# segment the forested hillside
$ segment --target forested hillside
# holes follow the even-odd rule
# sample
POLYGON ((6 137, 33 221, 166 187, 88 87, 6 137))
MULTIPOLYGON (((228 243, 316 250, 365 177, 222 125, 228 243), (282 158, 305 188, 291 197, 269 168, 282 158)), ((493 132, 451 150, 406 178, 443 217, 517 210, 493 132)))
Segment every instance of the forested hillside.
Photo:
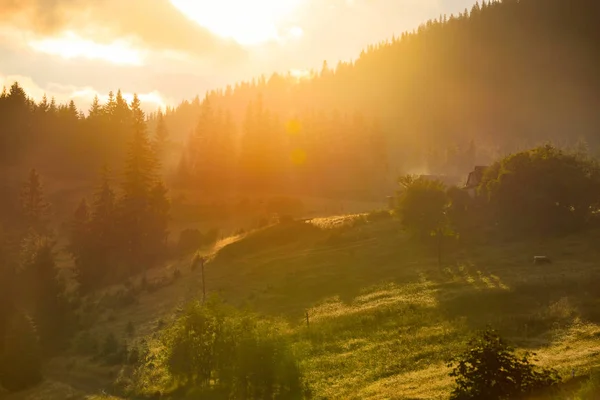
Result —
MULTIPOLYGON (((202 187, 206 194, 230 192, 287 192, 348 197, 380 197, 389 192, 394 179, 402 172, 422 172, 464 175, 477 163, 487 163, 508 152, 548 142, 571 146, 587 143, 593 153, 600 145, 597 133, 600 126, 597 65, 600 58, 600 30, 596 25, 600 4, 590 0, 507 0, 481 3, 459 15, 441 16, 412 31, 365 49, 355 60, 301 74, 275 74, 236 84, 166 110, 164 120, 161 114, 151 115, 149 122, 152 132, 159 124, 163 142, 170 132, 172 140, 163 155, 172 183, 185 188, 202 187)), ((118 91, 105 105, 96 101, 85 116, 72 104, 60 106, 47 99, 36 104, 16 85, 1 94, 0 104, 1 165, 37 166, 49 178, 71 181, 95 175, 102 164, 120 164, 129 140, 130 107, 118 91)))
MULTIPOLYGON (((277 74, 238 84, 208 94, 207 98, 213 108, 227 110, 240 128, 248 112, 248 104, 261 96, 263 107, 280 116, 282 121, 297 118, 303 122, 302 138, 318 149, 306 145, 307 164, 320 171, 319 160, 331 158, 327 151, 349 147, 361 139, 360 131, 339 123, 339 118, 351 119, 358 112, 368 121, 377 121, 383 136, 393 178, 399 171, 424 170, 449 173, 448 167, 464 172, 475 162, 487 162, 509 151, 526 148, 547 140, 570 145, 585 139, 594 150, 598 148, 598 129, 600 125, 597 64, 600 59, 600 30, 597 26, 600 4, 592 0, 507 0, 481 3, 457 16, 442 16, 423 25, 417 30, 372 46, 364 51, 353 62, 341 62, 335 66, 324 64, 321 71, 312 71, 305 77, 277 74), (477 148, 477 157, 468 152, 471 140, 477 148)), ((203 102, 197 99, 167 111, 166 121, 174 135, 184 139, 195 125, 203 102)), ((376 160, 384 161, 379 153, 376 160)))

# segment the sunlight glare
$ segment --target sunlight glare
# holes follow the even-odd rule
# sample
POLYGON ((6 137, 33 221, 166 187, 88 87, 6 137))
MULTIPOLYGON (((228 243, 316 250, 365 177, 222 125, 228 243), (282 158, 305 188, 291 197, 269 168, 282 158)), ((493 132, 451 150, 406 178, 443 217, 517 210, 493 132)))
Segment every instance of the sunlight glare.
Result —
MULTIPOLYGON (((219 36, 226 38, 230 38, 243 45, 255 45, 280 38, 278 25, 288 16, 294 12, 302 0, 221 0, 217 1, 209 0, 171 0, 172 4, 192 20, 219 36)), ((302 34, 300 28, 294 27, 291 34, 296 37, 302 34)))
POLYGON ((85 39, 72 32, 67 32, 59 37, 30 41, 29 45, 35 50, 43 53, 60 56, 66 59, 81 58, 85 58, 93 60, 103 60, 115 64, 139 66, 143 64, 143 58, 141 52, 135 49, 125 40, 117 40, 109 44, 100 44, 90 40, 85 39))

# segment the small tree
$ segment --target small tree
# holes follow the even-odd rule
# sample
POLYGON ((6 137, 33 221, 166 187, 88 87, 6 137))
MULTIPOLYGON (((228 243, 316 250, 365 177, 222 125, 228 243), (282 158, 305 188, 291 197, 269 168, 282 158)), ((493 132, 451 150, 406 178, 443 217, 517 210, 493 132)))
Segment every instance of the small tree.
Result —
POLYGON ((529 395, 542 389, 554 386, 558 381, 557 373, 550 369, 537 369, 531 362, 529 357, 535 354, 527 353, 519 357, 515 354, 513 348, 506 344, 494 330, 487 329, 469 341, 467 351, 452 360, 449 365, 454 368, 450 376, 455 378, 456 385, 451 395, 451 400, 502 400, 515 399, 525 395, 529 395))
POLYGON ((417 237, 425 238, 430 237, 435 238, 437 247, 438 263, 441 264, 443 238, 455 236, 455 233, 450 222, 448 211, 450 204, 450 199, 442 182, 408 175, 400 178, 399 182, 403 188, 399 193, 397 205, 397 212, 404 226, 417 237))

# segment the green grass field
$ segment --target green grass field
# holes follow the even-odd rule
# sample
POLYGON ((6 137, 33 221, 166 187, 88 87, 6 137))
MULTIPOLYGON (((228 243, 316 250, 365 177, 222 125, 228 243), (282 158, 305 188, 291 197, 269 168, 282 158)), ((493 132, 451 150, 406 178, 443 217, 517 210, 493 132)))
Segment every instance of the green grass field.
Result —
MULTIPOLYGON (((230 238, 205 252, 214 255, 206 270, 207 288, 235 306, 248 308, 270 318, 278 318, 286 323, 302 361, 303 371, 316 399, 443 399, 448 397, 452 383, 446 361, 459 352, 475 330, 490 324, 517 347, 537 352, 538 364, 556 368, 567 381, 575 371, 576 379, 564 388, 570 393, 556 398, 598 399, 597 383, 585 383, 586 377, 600 365, 600 250, 597 246, 600 232, 588 232, 556 239, 469 245, 465 243, 449 243, 440 267, 434 250, 407 238, 394 220, 365 223, 359 215, 315 220, 313 224, 276 225, 238 238, 230 238), (532 265, 533 255, 547 255, 554 261, 551 265, 532 265)), ((138 304, 105 311, 91 330, 100 338, 110 332, 123 336, 128 322, 135 326, 133 341, 156 334, 161 324, 174 316, 178 307, 200 293, 199 271, 189 271, 189 258, 151 272, 154 277, 171 274, 174 268, 180 269, 184 275, 173 284, 150 294, 142 294, 138 304)), ((38 388, 4 398, 11 400, 24 399, 100 399, 103 388, 110 393, 113 382, 128 371, 124 368, 103 366, 74 354, 55 359, 46 367, 48 380, 38 388)))

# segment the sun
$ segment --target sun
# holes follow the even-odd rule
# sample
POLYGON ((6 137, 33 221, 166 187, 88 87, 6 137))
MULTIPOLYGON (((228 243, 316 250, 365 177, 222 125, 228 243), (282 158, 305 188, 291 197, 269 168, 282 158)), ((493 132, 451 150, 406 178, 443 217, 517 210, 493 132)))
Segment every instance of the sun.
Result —
POLYGON ((293 14, 303 0, 170 0, 174 6, 197 23, 219 36, 232 39, 243 45, 254 45, 279 39, 281 25, 285 18, 293 14))

